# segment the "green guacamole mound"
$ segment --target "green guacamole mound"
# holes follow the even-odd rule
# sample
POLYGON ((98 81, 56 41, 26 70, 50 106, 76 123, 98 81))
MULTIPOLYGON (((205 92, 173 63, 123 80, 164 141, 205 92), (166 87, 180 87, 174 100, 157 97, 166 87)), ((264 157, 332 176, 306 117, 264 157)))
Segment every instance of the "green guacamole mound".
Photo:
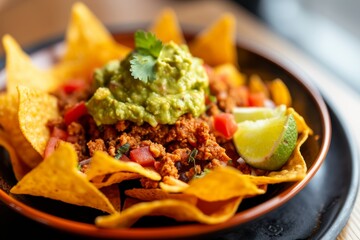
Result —
POLYGON ((178 45, 172 42, 165 44, 164 45, 154 67, 156 77, 154 81, 144 82, 134 78, 131 74, 130 69, 130 61, 133 53, 130 53, 123 61, 111 61, 102 68, 95 71, 94 76, 96 90, 94 94, 86 104, 88 111, 93 117, 95 121, 98 125, 105 124, 113 124, 120 120, 130 120, 140 125, 146 122, 153 126, 159 124, 174 124, 179 117, 186 113, 190 113, 196 117, 205 112, 205 92, 208 87, 208 78, 201 59, 193 57, 190 53, 186 45, 178 45))

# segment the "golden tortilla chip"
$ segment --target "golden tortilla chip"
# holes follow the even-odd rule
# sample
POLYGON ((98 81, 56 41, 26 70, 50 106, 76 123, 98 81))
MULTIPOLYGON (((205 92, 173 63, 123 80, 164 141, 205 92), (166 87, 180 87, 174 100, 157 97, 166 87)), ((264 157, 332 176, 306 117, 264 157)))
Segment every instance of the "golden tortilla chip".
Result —
POLYGON ((18 112, 19 120, 19 124, 21 131, 25 137, 37 152, 41 155, 43 155, 48 141, 50 137, 50 131, 47 126, 47 122, 52 119, 56 119, 59 115, 57 103, 57 99, 45 92, 42 92, 22 86, 18 86, 19 100, 19 108, 18 112))
POLYGON ((113 173, 120 172, 124 172, 137 173, 143 176, 155 181, 160 181, 161 177, 157 172, 150 168, 145 168, 139 164, 135 162, 127 162, 118 160, 104 152, 100 151, 96 151, 93 156, 91 161, 85 173, 88 179, 91 180, 95 177, 113 173))
POLYGON ((126 197, 124 201, 124 203, 122 209, 123 210, 128 208, 138 203, 143 202, 139 199, 130 197, 126 197))
POLYGON ((236 33, 235 25, 236 21, 234 16, 229 13, 225 13, 214 23, 204 30, 197 35, 189 44, 189 48, 191 53, 195 56, 203 59, 205 63, 206 63, 212 66, 216 66, 222 64, 229 63, 237 65, 237 54, 235 38, 235 31, 236 33))
POLYGON ((123 59, 131 50, 131 49, 116 42, 114 38, 106 28, 86 6, 82 2, 78 2, 73 5, 69 24, 67 28, 65 46, 66 44, 66 50, 64 55, 60 62, 53 69, 53 74, 58 78, 63 80, 68 80, 72 78, 83 78, 88 79, 92 74, 94 68, 100 67, 109 61, 115 59, 123 59))
POLYGON ((19 112, 19 101, 18 94, 12 93, 0 93, 0 102, 3 104, 0 104, 0 124, 8 136, 12 136, 9 139, 11 145, 15 148, 22 163, 31 169, 38 165, 42 160, 41 156, 33 147, 23 134, 20 128, 18 112, 19 112))
POLYGON ((189 186, 188 184, 182 181, 171 176, 165 176, 159 184, 159 186, 163 191, 171 193, 177 193, 181 192, 189 186))
POLYGON ((267 97, 269 97, 269 91, 266 85, 259 75, 255 74, 253 74, 250 76, 249 83, 249 91, 252 93, 259 93, 257 92, 265 93, 263 94, 267 97))
POLYGON ((3 146, 8 153, 10 158, 11 164, 15 177, 18 181, 30 171, 31 169, 21 161, 17 154, 17 153, 14 148, 11 144, 9 138, 5 132, 1 130, 0 131, 0 145, 3 146))
POLYGON ((232 88, 233 87, 237 87, 241 86, 245 84, 246 78, 245 74, 242 74, 237 68, 237 67, 230 63, 227 63, 216 66, 214 69, 214 73, 221 78, 226 78, 226 82, 230 84, 232 88))
POLYGON ((269 87, 272 98, 275 104, 278 105, 284 104, 285 105, 288 107, 290 107, 292 103, 292 98, 288 88, 287 87, 284 82, 280 79, 275 79, 269 83, 269 87))
POLYGON ((106 197, 110 202, 116 211, 119 212, 121 211, 121 200, 120 191, 117 185, 110 185, 112 186, 107 186, 100 189, 102 190, 100 190, 106 197))
POLYGON ((313 134, 313 130, 308 126, 304 118, 292 108, 287 108, 287 114, 293 114, 296 122, 298 133, 307 132, 308 132, 309 135, 311 135, 313 134))
POLYGON ((125 190, 125 195, 126 195, 133 198, 139 199, 143 201, 149 201, 167 199, 173 199, 185 201, 193 205, 196 205, 197 201, 196 197, 192 195, 181 193, 169 193, 164 191, 160 189, 151 189, 135 188, 133 189, 125 190))
POLYGON ((131 172, 116 172, 114 173, 104 175, 98 176, 97 176, 91 179, 91 181, 97 188, 101 188, 112 185, 112 184, 119 183, 126 180, 137 179, 141 178, 142 177, 140 174, 131 172))
POLYGON ((194 178, 190 180, 188 188, 184 189, 183 192, 197 197, 208 202, 219 201, 230 199, 234 197, 243 197, 249 195, 253 195, 266 193, 263 190, 258 188, 257 185, 252 182, 248 175, 244 175, 239 171, 234 168, 230 167, 218 167, 208 172, 204 177, 198 178, 194 178))
POLYGON ((84 174, 78 170, 77 166, 78 164, 77 155, 74 148, 71 144, 61 141, 59 147, 47 158, 43 160, 40 164, 21 179, 16 185, 11 188, 10 192, 14 194, 27 194, 36 196, 40 196, 57 200, 76 205, 89 207, 101 210, 105 212, 112 213, 116 212, 116 211, 106 196, 97 189, 94 185, 89 182, 84 174))
POLYGON ((100 216, 95 219, 95 224, 100 227, 113 228, 120 228, 129 227, 142 217, 145 216, 164 216, 172 218, 178 221, 194 221, 207 224, 217 224, 226 221, 234 215, 242 199, 240 198, 234 198, 221 202, 221 204, 217 204, 218 208, 215 208, 207 214, 203 212, 197 207, 189 203, 179 200, 172 199, 158 200, 150 202, 144 202, 135 204, 119 213, 104 216, 100 216))
POLYGON ((182 44, 185 43, 184 37, 180 26, 178 22, 177 17, 173 9, 169 8, 164 8, 161 12, 157 17, 148 30, 152 32, 157 36, 158 39, 165 43, 172 41, 173 41, 178 44, 182 44))
POLYGON ((6 88, 8 93, 16 93, 16 86, 21 85, 26 86, 32 89, 36 89, 40 91, 48 92, 54 90, 59 86, 59 82, 55 78, 49 71, 40 69, 33 64, 30 57, 24 52, 14 38, 9 35, 6 35, 2 38, 6 56, 6 88))

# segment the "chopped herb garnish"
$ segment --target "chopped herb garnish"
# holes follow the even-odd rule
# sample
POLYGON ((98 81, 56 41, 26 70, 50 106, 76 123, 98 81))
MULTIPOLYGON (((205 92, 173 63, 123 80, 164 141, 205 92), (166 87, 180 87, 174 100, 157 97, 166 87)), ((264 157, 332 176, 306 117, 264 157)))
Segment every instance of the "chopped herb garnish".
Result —
POLYGON ((193 163, 194 164, 194 168, 196 168, 196 162, 195 158, 198 153, 198 150, 196 149, 194 149, 190 152, 188 160, 189 163, 193 163))
POLYGON ((215 103, 217 103, 217 99, 216 96, 212 95, 209 95, 209 98, 210 102, 215 103))
POLYGON ((156 61, 163 47, 162 43, 154 34, 150 32, 145 32, 140 30, 135 33, 135 50, 130 61, 130 70, 131 74, 134 78, 144 82, 154 81, 156 76, 154 68, 155 68, 156 61))
POLYGON ((135 48, 137 52, 141 54, 153 56, 154 58, 158 57, 161 51, 163 46, 162 42, 158 39, 156 37, 153 33, 140 30, 135 33, 135 48))
POLYGON ((130 60, 131 67, 130 69, 132 76, 136 79, 146 82, 155 80, 156 75, 153 69, 156 63, 156 61, 152 56, 148 56, 139 54, 135 54, 132 60, 130 60))
POLYGON ((129 143, 125 143, 125 144, 121 146, 116 150, 115 159, 120 159, 122 155, 127 153, 128 152, 130 148, 130 144, 129 143))

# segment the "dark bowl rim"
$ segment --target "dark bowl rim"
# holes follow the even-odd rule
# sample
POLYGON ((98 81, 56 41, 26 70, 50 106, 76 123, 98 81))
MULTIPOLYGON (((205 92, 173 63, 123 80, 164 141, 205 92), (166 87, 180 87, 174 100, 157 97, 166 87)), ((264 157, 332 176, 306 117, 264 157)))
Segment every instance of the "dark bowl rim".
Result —
MULTIPOLYGON (((45 225, 68 232, 82 235, 95 237, 137 239, 167 239, 171 236, 176 238, 187 237, 192 237, 227 230, 255 219, 279 207, 291 199, 305 187, 314 176, 324 161, 329 150, 332 130, 330 116, 325 102, 320 92, 315 85, 311 82, 311 78, 298 66, 285 57, 276 52, 249 40, 245 38, 237 39, 237 47, 244 49, 269 61, 283 70, 289 75, 300 83, 310 94, 316 104, 316 108, 321 112, 321 122, 324 134, 321 139, 323 139, 318 155, 312 166, 308 170, 306 177, 300 181, 296 182, 278 195, 256 206, 235 214, 232 218, 225 222, 213 225, 193 224, 167 227, 145 228, 113 229, 101 229, 92 224, 83 223, 51 215, 31 207, 12 197, 0 189, 0 197, 3 202, 19 213, 45 225)), ((27 53, 32 53, 62 41, 64 37, 56 37, 27 49, 27 53)), ((111 32, 119 33, 137 29, 145 24, 131 24, 133 25, 110 27, 111 32)), ((185 31, 191 33, 196 33, 199 28, 194 28, 194 26, 184 26, 185 31)), ((0 68, 4 67, 4 59, 0 59, 0 68)))

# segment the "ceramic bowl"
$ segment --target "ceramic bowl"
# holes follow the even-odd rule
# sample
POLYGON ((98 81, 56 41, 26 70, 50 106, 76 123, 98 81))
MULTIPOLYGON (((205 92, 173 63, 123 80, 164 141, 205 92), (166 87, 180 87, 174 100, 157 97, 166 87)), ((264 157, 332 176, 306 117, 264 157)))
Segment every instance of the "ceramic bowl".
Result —
MULTIPOLYGON (((16 196, 9 194, 9 190, 16 182, 5 151, 0 149, 0 158, 6 161, 0 161, 0 198, 4 203, 31 219, 59 230, 86 236, 99 238, 128 239, 147 239, 196 238, 209 236, 216 233, 229 231, 235 228, 241 228, 241 225, 265 215, 271 211, 274 211, 294 197, 305 187, 314 176, 324 161, 329 149, 331 134, 331 122, 326 104, 319 91, 311 81, 311 77, 307 75, 293 63, 264 47, 256 45, 245 39, 238 39, 238 47, 239 65, 242 72, 247 74, 256 73, 265 79, 281 78, 288 87, 293 98, 293 106, 305 119, 315 134, 307 140, 301 149, 308 168, 307 176, 299 182, 286 183, 269 186, 267 193, 264 195, 244 200, 235 215, 227 221, 216 225, 206 225, 194 223, 180 223, 164 217, 145 217, 139 220, 132 228, 124 229, 99 229, 93 223, 94 219, 100 212, 84 207, 79 207, 47 199, 29 196, 16 196)), ((52 41, 38 46, 32 57, 50 59, 52 50, 61 43, 52 41)), ((117 41, 131 42, 132 34, 114 34, 117 41)))

